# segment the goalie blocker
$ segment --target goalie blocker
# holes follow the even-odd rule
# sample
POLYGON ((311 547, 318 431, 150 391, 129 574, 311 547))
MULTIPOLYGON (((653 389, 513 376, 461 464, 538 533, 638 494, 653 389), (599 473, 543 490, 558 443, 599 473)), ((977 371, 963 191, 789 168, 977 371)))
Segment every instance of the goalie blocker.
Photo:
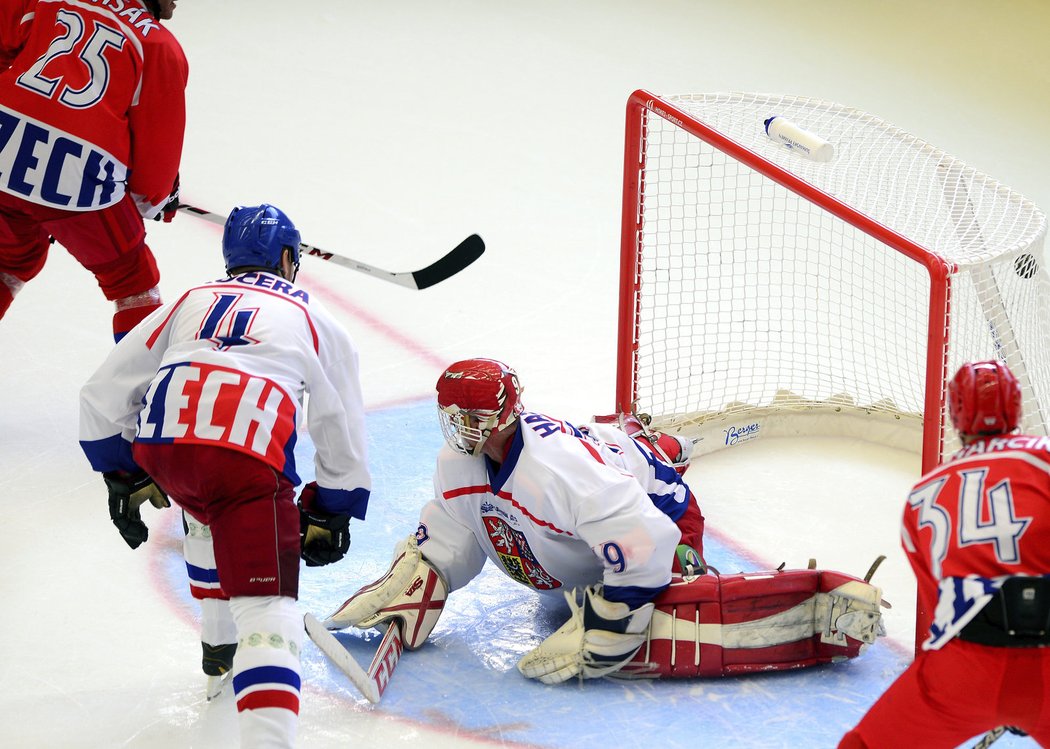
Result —
POLYGON ((358 590, 322 623, 328 630, 338 630, 352 626, 366 629, 397 619, 401 625, 404 647, 412 651, 422 645, 437 623, 447 595, 447 586, 437 571, 422 555, 417 546, 416 539, 413 535, 402 540, 395 549, 394 559, 389 570, 382 577, 358 590))

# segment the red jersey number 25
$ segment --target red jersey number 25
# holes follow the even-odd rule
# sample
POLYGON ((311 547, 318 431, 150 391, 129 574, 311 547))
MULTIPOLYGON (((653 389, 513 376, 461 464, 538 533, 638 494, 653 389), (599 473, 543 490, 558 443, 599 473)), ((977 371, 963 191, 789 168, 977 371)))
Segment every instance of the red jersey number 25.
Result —
POLYGON ((127 39, 120 31, 97 21, 93 23, 94 30, 85 42, 87 24, 82 16, 75 12, 64 10, 57 12, 57 22, 65 29, 51 43, 43 56, 18 78, 18 85, 48 98, 57 97, 58 101, 73 109, 90 108, 104 97, 110 78, 110 67, 105 57, 108 50, 122 50, 127 39), (86 82, 77 89, 63 82, 74 71, 79 72, 75 79, 82 80, 86 76, 86 82))

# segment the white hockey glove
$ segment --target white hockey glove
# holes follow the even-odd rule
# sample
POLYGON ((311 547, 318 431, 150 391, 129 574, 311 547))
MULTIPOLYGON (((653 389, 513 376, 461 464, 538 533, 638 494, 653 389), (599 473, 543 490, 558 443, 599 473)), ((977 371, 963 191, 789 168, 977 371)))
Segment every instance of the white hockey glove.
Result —
POLYGON ((379 579, 357 591, 322 623, 328 630, 337 630, 352 626, 367 629, 390 620, 398 620, 401 626, 404 646, 411 651, 421 646, 438 622, 449 589, 438 572, 422 555, 418 548, 415 536, 411 535, 397 545, 390 569, 379 579))
POLYGON ((577 604, 577 590, 565 593, 571 612, 569 620, 539 645, 520 659, 516 666, 525 677, 537 679, 546 684, 560 683, 576 676, 585 679, 598 678, 614 673, 631 660, 644 642, 654 608, 651 602, 633 610, 623 603, 607 601, 600 593, 601 585, 585 588, 583 605, 577 604))

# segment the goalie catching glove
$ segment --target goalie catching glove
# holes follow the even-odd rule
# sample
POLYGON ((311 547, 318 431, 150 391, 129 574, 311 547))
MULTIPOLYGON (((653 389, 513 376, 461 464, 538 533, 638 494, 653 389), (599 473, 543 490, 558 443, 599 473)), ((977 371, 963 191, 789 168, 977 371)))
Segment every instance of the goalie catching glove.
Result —
POLYGON ((379 579, 361 588, 324 621, 324 626, 332 631, 352 626, 367 629, 389 621, 397 621, 402 629, 404 647, 412 651, 422 645, 438 621, 449 589, 438 572, 423 556, 417 546, 416 537, 412 535, 401 541, 395 548, 394 559, 389 570, 379 579))
POLYGON ((300 539, 301 557, 309 567, 323 566, 342 560, 350 546, 349 515, 342 513, 330 513, 316 508, 318 488, 316 482, 309 482, 302 490, 298 504, 300 515, 300 539))
POLYGON ((148 528, 141 519, 140 506, 147 501, 157 508, 170 507, 170 502, 164 491, 144 472, 133 474, 122 471, 104 472, 103 477, 109 491, 109 509, 111 520, 130 548, 135 549, 148 539, 148 528))
POLYGON ((571 612, 569 620, 539 645, 520 659, 516 666, 525 677, 537 679, 546 684, 560 683, 576 676, 586 679, 599 678, 615 673, 632 659, 644 643, 654 608, 652 602, 632 610, 624 603, 608 601, 601 594, 601 584, 584 588, 583 606, 578 603, 576 590, 565 593, 571 612))

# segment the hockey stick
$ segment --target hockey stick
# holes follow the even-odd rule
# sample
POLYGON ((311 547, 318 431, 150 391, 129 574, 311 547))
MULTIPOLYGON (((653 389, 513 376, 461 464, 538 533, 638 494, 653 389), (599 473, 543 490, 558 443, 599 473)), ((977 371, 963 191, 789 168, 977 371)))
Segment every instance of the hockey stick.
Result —
MULTIPOLYGON (((350 269, 411 289, 421 290, 441 282, 458 273, 479 258, 484 252, 485 246, 481 237, 473 233, 440 259, 420 270, 404 272, 392 272, 300 242, 299 249, 301 254, 319 258, 350 269)), ((225 225, 226 217, 185 203, 179 203, 178 210, 221 226, 225 225)))
POLYGON ((992 744, 1002 736, 1008 732, 1023 737, 1028 735, 1025 731, 1013 726, 1000 726, 988 731, 971 749, 985 749, 992 744))
POLYGON ((972 749, 985 749, 993 744, 1002 736, 1010 730, 1007 726, 1000 726, 988 731, 977 743, 973 745, 972 749))
POLYGON ((332 633, 328 630, 311 614, 307 613, 303 619, 307 633, 320 650, 346 675, 357 689, 372 703, 379 702, 403 651, 403 644, 400 622, 394 621, 389 625, 366 672, 332 633))

